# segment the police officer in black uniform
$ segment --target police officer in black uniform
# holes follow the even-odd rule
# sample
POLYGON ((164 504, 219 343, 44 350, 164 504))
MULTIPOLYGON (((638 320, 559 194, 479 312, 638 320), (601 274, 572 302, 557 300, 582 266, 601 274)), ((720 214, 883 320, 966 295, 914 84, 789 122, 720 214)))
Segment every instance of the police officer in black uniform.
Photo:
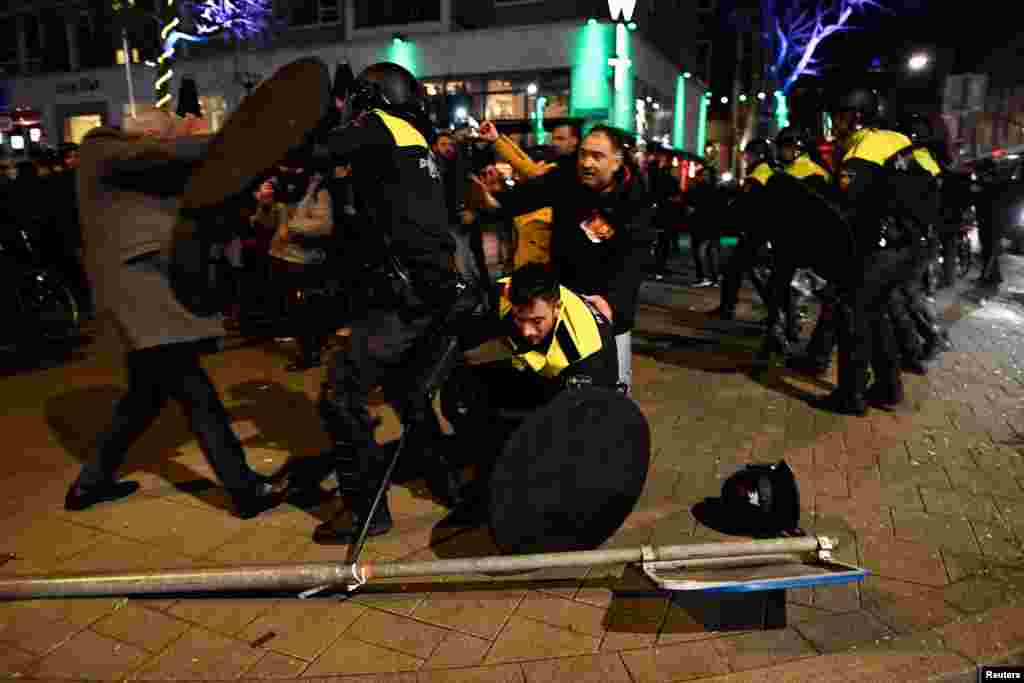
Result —
MULTIPOLYGON (((762 357, 786 349, 787 342, 797 340, 799 328, 798 313, 791 284, 797 269, 811 266, 816 260, 807 253, 809 249, 818 250, 830 248, 807 232, 802 222, 797 221, 795 225, 787 224, 777 227, 773 236, 774 267, 768 290, 769 311, 768 322, 769 331, 762 357), (783 327, 783 314, 787 319, 783 327), (791 234, 795 231, 802 234, 791 234)), ((779 152, 782 176, 799 182, 808 199, 835 201, 832 185, 832 178, 813 146, 811 137, 806 131, 790 126, 781 130, 776 137, 775 144, 779 152)), ((791 212, 799 209, 780 198, 776 190, 779 184, 777 180, 768 184, 767 191, 774 201, 773 205, 791 212)), ((831 299, 827 288, 823 293, 823 309, 827 318, 831 299)), ((829 345, 827 355, 831 354, 831 338, 818 340, 829 345)), ((830 331, 833 327, 827 323, 821 329, 830 331)))
POLYGON ((930 283, 932 266, 937 260, 940 248, 937 227, 942 222, 941 203, 941 183, 942 169, 928 145, 932 138, 932 130, 926 119, 918 115, 910 115, 900 122, 898 130, 912 140, 912 156, 922 170, 932 177, 934 181, 923 184, 920 200, 921 222, 925 227, 924 244, 925 250, 924 257, 910 276, 905 286, 897 289, 890 304, 890 311, 903 357, 903 367, 917 374, 926 374, 925 361, 934 359, 939 351, 948 348, 948 335, 938 323, 936 314, 926 297, 926 292, 933 287, 930 283))
POLYGON ((760 296, 768 303, 767 283, 762 283, 753 272, 759 254, 768 241, 768 230, 764 220, 765 186, 776 171, 776 152, 774 142, 768 139, 754 139, 747 143, 744 150, 748 171, 742 187, 743 193, 735 205, 736 224, 744 226, 744 231, 730 260, 721 291, 720 305, 710 313, 726 320, 734 320, 739 290, 744 276, 749 275, 760 296))
POLYGON ((887 408, 903 401, 903 387, 892 323, 887 308, 894 289, 902 286, 924 256, 922 244, 924 233, 920 216, 927 211, 920 199, 932 178, 913 157, 911 141, 903 134, 879 128, 880 106, 878 94, 866 89, 854 89, 839 99, 833 118, 839 136, 847 138, 839 170, 842 205, 847 224, 853 228, 856 257, 837 282, 840 292, 839 387, 819 403, 820 407, 844 414, 864 415, 869 403, 887 408), (869 366, 873 371, 874 385, 867 387, 869 366))
MULTIPOLYGON (((354 541, 368 515, 380 481, 371 464, 377 461, 374 424, 368 411, 369 392, 376 386, 382 386, 388 400, 399 404, 399 415, 408 415, 406 401, 417 399, 408 378, 416 375, 418 361, 428 355, 434 331, 456 301, 458 285, 453 259, 455 245, 449 229, 443 182, 429 148, 433 131, 426 113, 422 86, 409 71, 396 64, 383 62, 364 69, 344 99, 342 124, 326 134, 326 147, 334 164, 350 164, 354 189, 367 223, 365 232, 378 235, 385 244, 383 255, 395 286, 391 301, 374 301, 361 319, 351 323, 350 344, 332 357, 322 389, 320 411, 326 430, 334 441, 333 456, 345 509, 334 519, 317 527, 313 539, 319 543, 344 544, 354 541)), ((369 535, 379 535, 391 529, 392 521, 385 495, 369 527, 369 535)), ((433 413, 427 404, 419 409, 426 425, 433 413)))

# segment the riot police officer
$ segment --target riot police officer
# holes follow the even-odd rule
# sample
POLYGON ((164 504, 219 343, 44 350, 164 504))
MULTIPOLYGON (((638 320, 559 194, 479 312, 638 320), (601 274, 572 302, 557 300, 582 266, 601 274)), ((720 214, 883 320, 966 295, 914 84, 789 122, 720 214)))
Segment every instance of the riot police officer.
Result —
MULTIPOLYGON (((791 283, 797 269, 808 266, 811 260, 806 253, 809 244, 813 244, 815 249, 824 248, 808 235, 785 235, 776 233, 775 238, 774 268, 769 288, 769 333, 763 355, 767 355, 782 346, 784 350, 786 340, 796 340, 798 327, 798 313, 796 309, 796 299, 793 295, 791 283), (781 319, 784 314, 787 319, 784 330, 781 319)), ((833 201, 831 185, 833 179, 814 149, 810 134, 793 126, 781 130, 776 137, 775 143, 779 153, 783 174, 800 182, 805 190, 829 201, 833 201)), ((823 292, 824 324, 819 323, 818 328, 825 332, 835 329, 829 324, 832 298, 823 292)), ((820 335, 816 343, 828 345, 827 355, 831 354, 833 335, 820 335)), ((769 183, 769 192, 775 188, 777 184, 769 183)))
MULTIPOLYGON (((334 519, 316 528, 315 542, 348 544, 354 541, 367 517, 380 482, 372 467, 377 458, 373 422, 367 409, 370 389, 381 385, 388 400, 399 403, 400 415, 410 415, 405 402, 416 398, 407 378, 415 375, 418 358, 431 355, 425 346, 455 300, 458 284, 453 258, 455 246, 449 229, 443 182, 430 150, 433 129, 425 112, 422 86, 409 71, 394 63, 377 63, 364 69, 344 97, 341 123, 326 135, 326 146, 333 164, 351 164, 353 186, 367 220, 367 237, 379 236, 384 242, 384 266, 392 277, 394 296, 388 301, 373 301, 360 320, 352 322, 350 344, 332 357, 322 389, 319 406, 324 426, 334 443, 333 456, 345 509, 334 519)), ((392 522, 385 495, 369 527, 369 535, 383 534, 391 528, 392 522)), ((433 414, 428 405, 419 407, 422 415, 433 414)))
POLYGON ((721 291, 720 306, 710 313, 726 320, 734 320, 739 291, 744 275, 748 274, 763 300, 768 300, 767 288, 753 273, 758 255, 768 242, 768 233, 760 210, 765 200, 765 186, 776 170, 776 153, 774 141, 767 139, 754 139, 747 143, 743 151, 748 170, 743 186, 743 193, 736 205, 736 224, 744 226, 744 231, 730 260, 721 291))
POLYGON ((942 222, 941 205, 941 167, 928 146, 933 137, 932 127, 925 118, 918 115, 910 115, 902 120, 898 127, 913 143, 913 158, 922 169, 935 180, 926 186, 930 193, 921 197, 921 222, 926 227, 924 257, 910 276, 905 286, 897 289, 890 304, 890 311, 903 355, 904 367, 922 375, 926 373, 923 361, 933 359, 938 352, 948 346, 948 338, 944 329, 937 323, 937 316, 925 296, 925 290, 934 288, 931 284, 931 265, 938 259, 939 239, 936 228, 942 222))
POLYGON ((887 310, 893 290, 903 285, 923 257, 922 241, 924 234, 921 217, 928 209, 921 204, 921 192, 932 179, 914 158, 911 141, 903 134, 880 128, 880 102, 877 93, 866 89, 854 89, 838 99, 833 118, 838 134, 848 139, 839 169, 839 183, 846 222, 852 227, 856 256, 837 282, 840 292, 839 387, 819 403, 821 407, 845 414, 864 415, 868 402, 887 408, 903 401, 903 387, 892 323, 887 310), (867 386, 869 366, 873 370, 874 382, 870 390, 867 386))

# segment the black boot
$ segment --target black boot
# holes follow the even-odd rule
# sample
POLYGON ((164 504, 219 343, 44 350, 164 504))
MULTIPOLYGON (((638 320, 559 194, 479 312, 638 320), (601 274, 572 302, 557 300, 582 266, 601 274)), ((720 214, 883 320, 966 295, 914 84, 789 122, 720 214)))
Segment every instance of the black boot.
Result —
MULTIPOLYGON (((345 508, 335 518, 316 527, 313 537, 314 542, 325 545, 343 545, 355 543, 364 525, 373 502, 374 494, 348 498, 345 502, 345 508)), ((368 530, 367 536, 371 537, 384 534, 391 530, 393 523, 386 492, 379 505, 368 530)))
POLYGON ((115 501, 129 496, 137 491, 140 486, 136 481, 109 481, 98 485, 83 486, 76 483, 72 484, 67 493, 64 506, 67 511, 82 511, 97 503, 115 501))
POLYGON ((847 392, 837 389, 825 397, 812 401, 812 405, 820 409, 844 415, 861 416, 865 416, 868 408, 866 400, 863 395, 851 394, 847 392))
POLYGON ((888 383, 876 382, 868 389, 865 395, 866 401, 871 405, 876 407, 885 408, 893 407, 902 403, 905 397, 902 381, 893 386, 888 383))

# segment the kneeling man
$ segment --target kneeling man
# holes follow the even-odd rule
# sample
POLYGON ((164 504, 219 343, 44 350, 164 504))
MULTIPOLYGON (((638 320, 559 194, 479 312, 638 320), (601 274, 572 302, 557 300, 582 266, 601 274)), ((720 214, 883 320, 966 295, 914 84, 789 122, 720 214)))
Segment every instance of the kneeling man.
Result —
POLYGON ((467 503, 457 516, 464 519, 475 518, 485 509, 485 489, 493 459, 516 427, 531 413, 546 404, 563 391, 586 386, 619 389, 618 357, 611 323, 598 309, 585 299, 561 285, 552 269, 544 264, 530 263, 516 270, 511 277, 499 280, 500 296, 496 316, 459 335, 463 348, 471 349, 486 341, 500 338, 512 352, 512 359, 459 367, 443 388, 441 400, 443 413, 456 431, 458 447, 466 453, 471 444, 479 470, 478 478, 467 487, 464 496, 467 503))

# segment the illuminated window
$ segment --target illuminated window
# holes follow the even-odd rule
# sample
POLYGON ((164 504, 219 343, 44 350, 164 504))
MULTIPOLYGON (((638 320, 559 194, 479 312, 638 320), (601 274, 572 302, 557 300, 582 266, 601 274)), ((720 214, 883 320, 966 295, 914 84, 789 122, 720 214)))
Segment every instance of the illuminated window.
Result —
POLYGON ((485 112, 484 117, 489 120, 508 119, 521 119, 526 117, 524 97, 519 94, 491 94, 487 96, 485 112))
POLYGON ((102 115, 96 114, 94 115, 84 115, 68 117, 65 121, 64 128, 64 141, 76 144, 80 144, 85 135, 92 129, 103 125, 102 115))
MULTIPOLYGON (((125 53, 123 49, 118 49, 116 52, 116 63, 119 65, 125 65, 125 53)), ((139 52, 137 48, 131 48, 132 58, 132 63, 140 63, 140 56, 139 52)))
POLYGON ((225 98, 217 95, 212 95, 208 96, 199 96, 201 114, 206 118, 209 124, 210 132, 214 133, 220 130, 228 116, 225 98))

